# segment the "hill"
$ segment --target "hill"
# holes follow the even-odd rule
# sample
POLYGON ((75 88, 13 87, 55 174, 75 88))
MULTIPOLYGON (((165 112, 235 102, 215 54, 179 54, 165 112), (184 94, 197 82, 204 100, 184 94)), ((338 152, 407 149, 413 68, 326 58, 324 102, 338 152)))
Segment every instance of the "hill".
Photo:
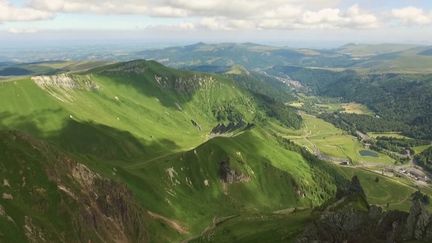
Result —
MULTIPOLYGON (((247 77, 247 73, 212 74, 172 69, 153 61, 138 60, 107 65, 84 71, 8 80, 0 83, 0 95, 2 102, 0 109, 1 147, 0 167, 3 179, 3 196, 0 200, 1 209, 2 239, 20 239, 25 242, 44 238, 50 241, 60 241, 65 238, 86 241, 169 242, 196 238, 215 221, 237 215, 241 218, 253 215, 269 215, 276 211, 315 207, 332 198, 338 187, 344 186, 353 172, 320 160, 305 149, 280 136, 274 126, 295 129, 301 126, 301 120, 295 110, 286 106, 278 99, 267 96, 274 91, 255 93, 260 90, 247 85, 261 81, 248 78, 237 82, 235 75, 247 77)), ((415 190, 412 186, 388 179, 384 176, 362 173, 368 186, 365 191, 376 196, 377 202, 388 201, 405 208, 405 199, 393 195, 404 195, 415 190), (392 188, 389 199, 380 199, 378 188, 371 182, 376 176, 382 177, 383 188, 392 188)), ((303 222, 303 218, 287 218, 285 222, 303 222)), ((292 232, 299 234, 298 228, 292 232)))
POLYGON ((330 70, 341 69, 352 69, 360 72, 383 73, 431 73, 430 64, 432 59, 428 52, 430 47, 426 46, 393 44, 348 44, 338 48, 325 50, 307 49, 303 48, 299 49, 284 47, 278 47, 261 45, 249 43, 234 43, 214 44, 196 43, 198 44, 180 47, 173 47, 155 50, 147 50, 134 54, 137 56, 158 61, 170 66, 182 68, 196 67, 209 68, 213 66, 224 67, 235 65, 242 65, 250 70, 265 70, 274 66, 289 66, 312 67, 330 70))

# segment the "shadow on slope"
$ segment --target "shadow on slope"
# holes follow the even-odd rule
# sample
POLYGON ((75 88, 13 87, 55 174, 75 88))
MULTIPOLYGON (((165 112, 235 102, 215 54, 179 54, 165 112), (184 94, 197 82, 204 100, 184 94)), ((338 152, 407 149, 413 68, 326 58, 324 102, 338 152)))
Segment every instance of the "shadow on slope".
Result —
MULTIPOLYGON (((9 130, 13 129, 23 131, 47 140, 70 152, 93 157, 97 159, 118 160, 130 160, 135 158, 156 156, 164 153, 168 153, 179 148, 174 141, 166 139, 154 139, 154 141, 148 141, 136 137, 129 132, 119 130, 115 128, 104 125, 91 122, 76 121, 72 119, 64 120, 62 128, 48 133, 40 130, 38 126, 34 121, 43 121, 44 117, 37 114, 33 115, 19 116, 14 115, 5 112, 0 114, 0 128, 9 130), (14 121, 12 126, 5 124, 1 121, 6 119, 14 121)), ((59 110, 54 112, 62 112, 59 110)), ((51 110, 46 112, 53 112, 51 110)))
POLYGON ((77 242, 149 242, 149 237, 147 229, 152 220, 145 210, 137 204, 131 191, 124 185, 103 177, 77 161, 73 157, 46 143, 20 132, 8 132, 0 131, 0 175, 3 181, 2 194, 0 201, 0 242, 62 242, 66 241, 77 242))

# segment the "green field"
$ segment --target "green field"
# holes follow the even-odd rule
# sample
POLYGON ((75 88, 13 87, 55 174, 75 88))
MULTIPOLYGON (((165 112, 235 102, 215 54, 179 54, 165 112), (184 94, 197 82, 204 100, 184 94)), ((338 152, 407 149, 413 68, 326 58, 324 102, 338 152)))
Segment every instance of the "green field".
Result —
POLYGON ((419 154, 426 150, 427 149, 432 146, 432 145, 424 145, 420 146, 417 146, 413 148, 415 153, 415 154, 419 154))
POLYGON ((389 137, 393 138, 404 139, 409 138, 403 135, 399 132, 380 132, 382 133, 374 132, 369 132, 367 135, 373 138, 382 137, 389 137))
POLYGON ((302 146, 306 147, 309 151, 313 152, 317 149, 322 153, 329 156, 339 158, 350 158, 355 163, 365 162, 384 163, 393 163, 392 159, 385 155, 381 154, 377 157, 373 156, 361 156, 360 151, 365 150, 361 143, 354 137, 348 134, 344 131, 335 127, 331 124, 313 116, 302 113, 302 116, 304 121, 304 125, 302 129, 298 130, 287 129, 279 127, 274 127, 280 134, 302 146))
POLYGON ((347 113, 358 114, 372 115, 373 113, 373 112, 369 110, 366 106, 358 103, 352 102, 350 103, 342 103, 341 106, 343 108, 343 112, 347 113))

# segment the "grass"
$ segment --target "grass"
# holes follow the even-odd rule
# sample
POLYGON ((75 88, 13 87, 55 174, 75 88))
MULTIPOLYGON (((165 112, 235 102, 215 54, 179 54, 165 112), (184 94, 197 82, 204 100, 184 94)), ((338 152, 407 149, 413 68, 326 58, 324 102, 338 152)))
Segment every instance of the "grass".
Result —
POLYGON ((388 137, 401 139, 405 139, 409 138, 403 135, 399 132, 369 132, 367 135, 373 138, 382 137, 388 137))
POLYGON ((295 108, 299 108, 303 107, 304 103, 302 102, 294 102, 292 103, 291 103, 288 105, 295 108))
POLYGON ((373 112, 369 110, 366 106, 358 103, 352 102, 350 103, 345 103, 341 104, 341 105, 344 110, 343 112, 347 113, 356 114, 372 115, 373 113, 373 112))
POLYGON ((354 137, 342 130, 337 128, 331 124, 313 116, 302 113, 302 115, 304 122, 303 128, 299 130, 295 130, 278 127, 275 128, 280 134, 300 145, 306 147, 309 151, 313 152, 317 149, 326 155, 338 158, 349 158, 356 163, 364 162, 385 163, 391 163, 394 161, 387 156, 382 154, 378 154, 378 157, 366 156, 361 156, 360 151, 365 150, 361 143, 354 137))
POLYGON ((427 149, 432 146, 432 145, 423 145, 419 146, 413 147, 414 152, 416 153, 414 154, 419 154, 426 150, 427 149))
POLYGON ((402 179, 398 178, 392 178, 380 175, 380 174, 359 169, 348 168, 344 167, 346 168, 341 168, 346 177, 350 178, 356 174, 359 178, 362 186, 367 196, 369 204, 373 204, 378 205, 386 209, 396 209, 405 211, 409 210, 411 202, 410 201, 410 195, 418 189, 402 179), (378 182, 375 181, 377 177, 380 178, 378 182), (389 203, 389 207, 387 208, 387 203, 389 203))

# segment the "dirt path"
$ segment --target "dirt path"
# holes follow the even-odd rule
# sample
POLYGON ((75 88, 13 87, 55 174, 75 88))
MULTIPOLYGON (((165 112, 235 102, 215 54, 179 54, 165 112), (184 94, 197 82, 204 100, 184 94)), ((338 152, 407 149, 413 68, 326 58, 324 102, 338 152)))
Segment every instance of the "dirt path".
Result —
POLYGON ((158 219, 163 221, 169 226, 181 234, 188 234, 189 232, 186 227, 182 226, 181 224, 174 220, 170 219, 158 214, 154 213, 150 211, 147 211, 150 216, 156 219, 158 219))
POLYGON ((241 215, 230 215, 232 216, 222 217, 220 218, 214 217, 212 223, 208 226, 198 235, 182 241, 182 243, 186 243, 200 238, 201 237, 208 235, 219 225, 227 221, 240 216, 241 215))

